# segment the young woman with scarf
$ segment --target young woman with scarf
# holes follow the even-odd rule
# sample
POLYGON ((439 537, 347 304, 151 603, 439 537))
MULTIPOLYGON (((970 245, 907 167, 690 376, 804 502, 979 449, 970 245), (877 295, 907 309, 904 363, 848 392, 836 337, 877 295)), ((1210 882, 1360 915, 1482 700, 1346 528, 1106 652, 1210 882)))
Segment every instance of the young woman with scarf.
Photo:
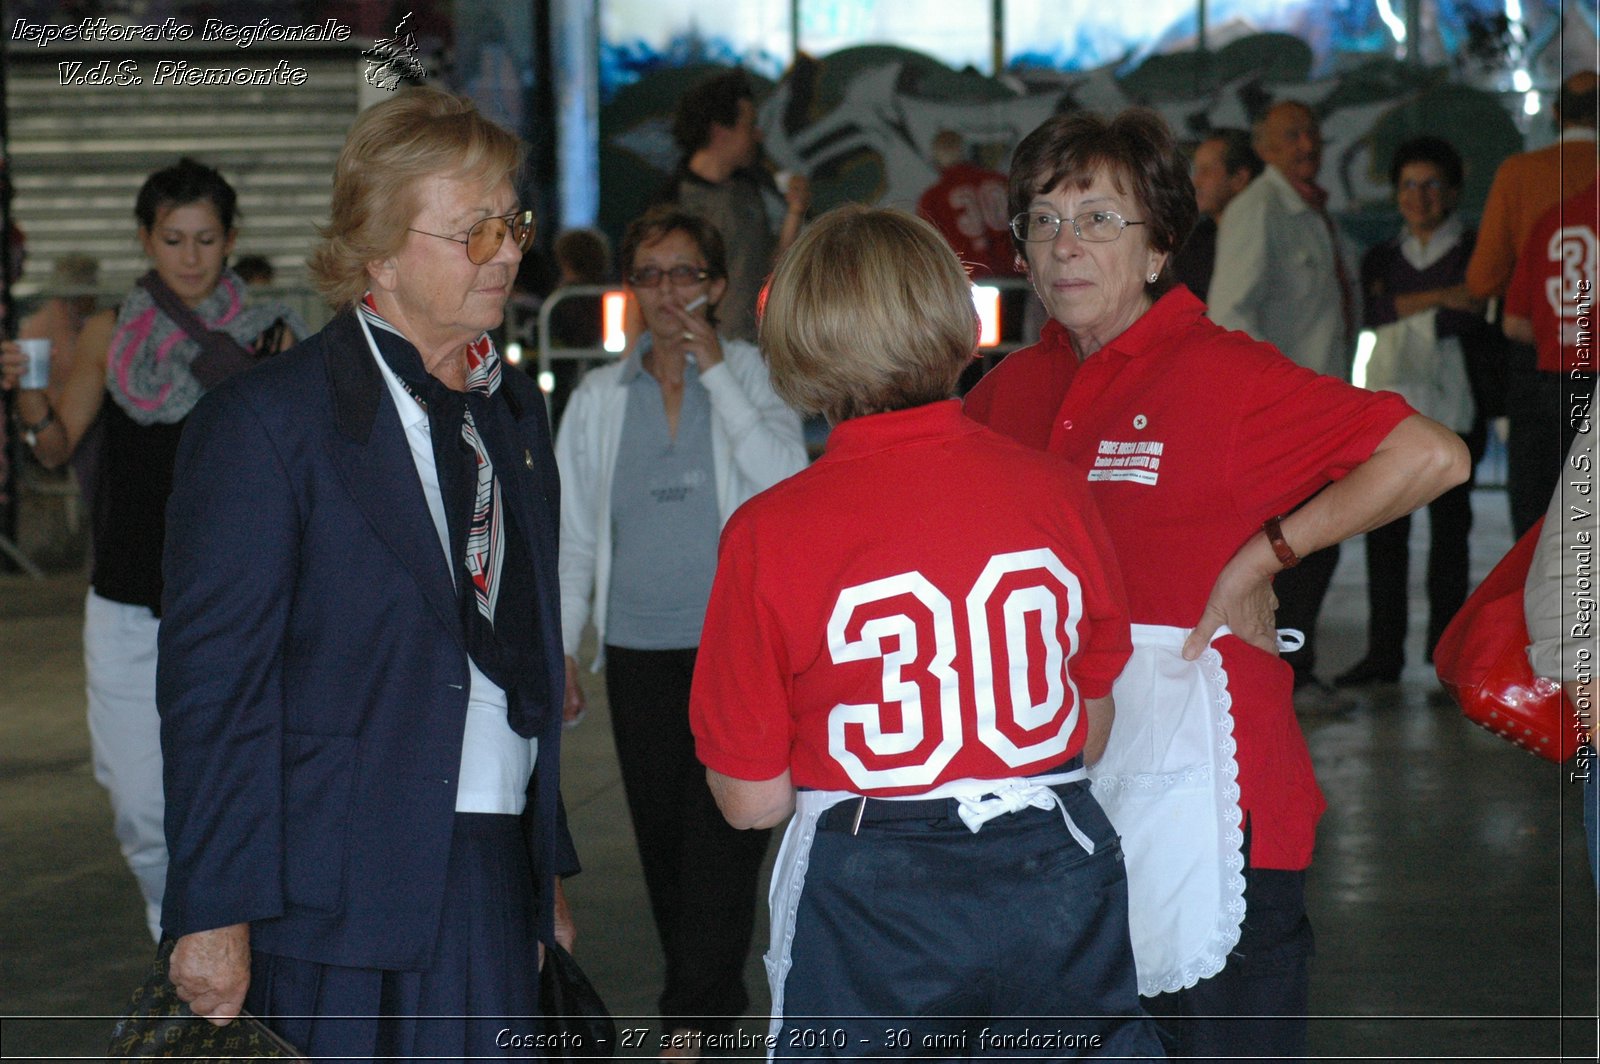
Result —
MULTIPOLYGON (((235 241, 236 192, 216 170, 187 158, 150 175, 138 193, 135 208, 141 244, 152 265, 119 306, 90 317, 81 332, 72 371, 54 402, 44 390, 22 389, 15 404, 22 431, 41 464, 58 468, 82 445, 96 449, 93 524, 93 567, 84 632, 89 726, 96 779, 110 792, 121 849, 140 886, 152 935, 157 937, 168 858, 163 832, 163 784, 156 699, 156 640, 162 588, 161 563, 167 501, 178 442, 187 415, 205 391, 233 374, 287 347, 309 331, 294 311, 280 303, 247 303, 247 285, 225 265, 235 241)), ((24 364, 20 352, 9 342, 0 349, 0 388, 15 388, 24 364)))

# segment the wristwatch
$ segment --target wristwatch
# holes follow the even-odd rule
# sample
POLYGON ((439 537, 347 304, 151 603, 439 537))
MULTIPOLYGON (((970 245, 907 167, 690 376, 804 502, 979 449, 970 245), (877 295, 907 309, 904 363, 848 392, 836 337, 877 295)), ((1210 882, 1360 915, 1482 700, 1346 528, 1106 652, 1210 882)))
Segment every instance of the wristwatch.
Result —
POLYGON ((44 417, 37 422, 31 424, 26 422, 21 423, 21 434, 23 439, 31 449, 37 446, 38 435, 56 421, 54 410, 48 406, 44 417))
POLYGON ((1262 526, 1262 530, 1266 536, 1279 562, 1283 569, 1291 568, 1299 564, 1301 560, 1287 543, 1283 536, 1280 523, 1282 518, 1274 516, 1267 519, 1262 526))

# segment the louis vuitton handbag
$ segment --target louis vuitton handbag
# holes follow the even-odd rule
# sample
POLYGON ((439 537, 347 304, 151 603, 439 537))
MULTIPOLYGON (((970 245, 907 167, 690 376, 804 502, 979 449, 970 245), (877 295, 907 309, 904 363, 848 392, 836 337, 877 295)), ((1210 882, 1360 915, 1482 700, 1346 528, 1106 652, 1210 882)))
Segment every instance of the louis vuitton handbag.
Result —
POLYGON ((155 960, 143 982, 132 994, 126 1012, 113 1028, 108 1049, 109 1061, 139 1060, 149 1058, 178 1058, 196 1062, 262 1059, 304 1061, 302 1054, 254 1016, 244 1013, 226 1026, 218 1026, 193 1013, 179 998, 168 976, 168 964, 176 940, 169 937, 161 941, 155 960))

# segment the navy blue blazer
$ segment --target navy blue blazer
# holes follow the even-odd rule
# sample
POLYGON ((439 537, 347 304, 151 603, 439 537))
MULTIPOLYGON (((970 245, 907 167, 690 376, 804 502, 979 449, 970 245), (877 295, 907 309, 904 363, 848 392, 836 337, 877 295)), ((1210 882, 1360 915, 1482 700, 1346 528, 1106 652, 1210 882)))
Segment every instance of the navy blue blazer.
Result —
MULTIPOLYGON (((218 386, 196 406, 183 433, 168 512, 158 666, 169 866, 162 925, 174 936, 249 921, 254 949, 342 966, 420 970, 429 960, 442 909, 468 694, 468 657, 449 570, 395 406, 352 313, 346 311, 298 347, 218 386)), ((525 818, 539 881, 541 937, 551 939, 551 876, 578 870, 558 798, 563 668, 557 576, 558 482, 543 398, 523 373, 507 371, 500 392, 513 414, 524 462, 496 474, 523 482, 507 492, 536 567, 539 626, 547 659, 549 707, 525 818)))

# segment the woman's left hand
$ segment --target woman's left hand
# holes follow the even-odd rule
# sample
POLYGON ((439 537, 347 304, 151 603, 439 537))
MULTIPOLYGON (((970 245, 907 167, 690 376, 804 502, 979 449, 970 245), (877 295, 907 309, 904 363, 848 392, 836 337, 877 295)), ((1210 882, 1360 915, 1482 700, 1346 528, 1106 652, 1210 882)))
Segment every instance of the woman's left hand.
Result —
POLYGON ((1262 561, 1259 545, 1265 543, 1264 537, 1258 535, 1251 538, 1222 569, 1206 603, 1199 622, 1184 642, 1182 653, 1186 660, 1197 660, 1220 627, 1227 625, 1234 636, 1277 657, 1278 649, 1275 612, 1278 605, 1271 579, 1278 569, 1275 557, 1268 550, 1267 561, 1262 561))
MULTIPOLYGON (((570 954, 574 949, 576 937, 576 928, 565 895, 560 876, 555 877, 553 918, 555 939, 557 943, 570 954)), ((537 943, 537 957, 538 967, 542 971, 546 953, 544 941, 537 943)))
POLYGON ((707 319, 697 314, 669 304, 664 308, 679 328, 676 338, 678 347, 694 356, 699 369, 702 373, 723 361, 723 352, 715 329, 707 319))
POLYGON ((576 938, 576 926, 564 892, 561 879, 557 876, 555 885, 554 902, 554 932, 557 942, 570 953, 574 950, 576 938))

